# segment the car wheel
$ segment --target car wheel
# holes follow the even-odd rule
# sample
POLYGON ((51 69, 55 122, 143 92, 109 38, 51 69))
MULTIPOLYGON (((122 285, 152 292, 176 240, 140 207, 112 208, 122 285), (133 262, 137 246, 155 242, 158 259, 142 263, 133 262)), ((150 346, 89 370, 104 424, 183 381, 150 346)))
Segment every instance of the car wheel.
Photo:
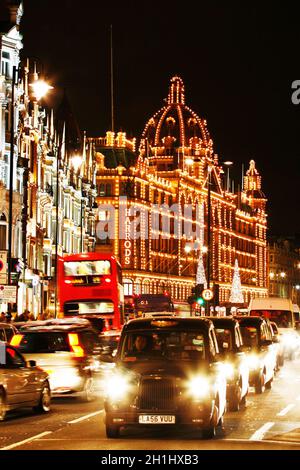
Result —
POLYGON ((265 388, 265 374, 263 373, 261 373, 257 379, 255 386, 255 393, 260 394, 262 394, 264 392, 265 388))
POLYGON ((282 354, 279 358, 279 365, 281 368, 284 364, 284 355, 282 354))
POLYGON ((265 384, 265 388, 269 390, 272 388, 273 377, 265 384))
POLYGON ((0 390, 0 421, 4 421, 6 417, 7 410, 6 409, 6 403, 5 398, 4 391, 0 390))
POLYGON ((216 427, 214 426, 209 426, 211 427, 204 428, 202 431, 202 438, 205 439, 213 439, 216 435, 216 427))
POLYGON ((247 392, 241 399, 241 405, 246 406, 247 402, 247 397, 246 399, 247 395, 247 392))
POLYGON ((295 354, 293 351, 289 353, 288 358, 290 360, 294 360, 295 358, 295 354))
POLYGON ((84 389, 82 397, 85 402, 89 402, 93 401, 95 397, 94 392, 94 386, 93 379, 90 377, 88 377, 85 382, 84 389))
POLYGON ((229 411, 239 411, 240 407, 241 395, 241 390, 240 386, 237 386, 234 391, 229 397, 228 406, 229 411))
POLYGON ((51 394, 49 385, 45 384, 42 389, 40 396, 38 405, 33 407, 33 410, 38 413, 46 413, 50 411, 51 394))
POLYGON ((109 438, 115 438, 119 437, 120 433, 120 429, 119 427, 106 424, 106 436, 109 438))

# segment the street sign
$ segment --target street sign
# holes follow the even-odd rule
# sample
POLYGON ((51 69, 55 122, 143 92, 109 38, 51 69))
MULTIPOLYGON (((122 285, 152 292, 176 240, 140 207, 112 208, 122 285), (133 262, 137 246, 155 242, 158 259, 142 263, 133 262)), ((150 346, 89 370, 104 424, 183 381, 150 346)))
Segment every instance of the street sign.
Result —
POLYGON ((6 274, 7 270, 7 251, 0 251, 0 274, 6 274))
POLYGON ((16 303, 17 291, 17 286, 0 285, 0 302, 11 303, 16 303))
POLYGON ((212 299, 213 297, 213 291, 210 289, 204 289, 202 293, 202 296, 204 300, 208 301, 212 299))

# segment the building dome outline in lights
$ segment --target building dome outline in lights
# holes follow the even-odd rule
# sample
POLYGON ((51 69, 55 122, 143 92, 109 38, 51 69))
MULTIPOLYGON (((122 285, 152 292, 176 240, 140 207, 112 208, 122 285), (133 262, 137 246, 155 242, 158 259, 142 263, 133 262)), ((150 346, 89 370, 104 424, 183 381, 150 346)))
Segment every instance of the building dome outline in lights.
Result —
POLYGON ((166 100, 166 105, 153 115, 148 121, 142 134, 142 148, 150 145, 151 149, 155 148, 159 149, 159 153, 169 154, 182 149, 187 153, 189 149, 199 154, 205 152, 211 156, 213 153, 213 142, 208 131, 206 120, 201 118, 190 108, 185 103, 185 92, 183 80, 178 76, 174 76, 170 82, 168 98, 166 100))

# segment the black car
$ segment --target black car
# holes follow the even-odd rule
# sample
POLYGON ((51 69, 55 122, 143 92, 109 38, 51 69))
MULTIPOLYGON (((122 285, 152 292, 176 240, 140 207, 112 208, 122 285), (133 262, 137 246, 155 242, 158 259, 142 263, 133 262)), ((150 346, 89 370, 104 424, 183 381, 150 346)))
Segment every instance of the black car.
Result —
POLYGON ((243 350, 243 343, 238 321, 236 319, 225 317, 210 317, 214 325, 220 353, 224 364, 227 381, 227 398, 229 411, 238 411, 241 404, 246 404, 246 397, 248 392, 249 382, 249 368, 247 360, 247 356, 243 350))
POLYGON ((245 347, 248 348, 249 353, 248 357, 250 373, 249 376, 249 382, 250 386, 255 386, 255 393, 263 393, 265 388, 270 389, 272 385, 273 380, 276 367, 276 347, 272 339, 272 333, 270 325, 268 321, 262 317, 248 316, 244 316, 242 317, 236 317, 239 322, 243 340, 245 347))
POLYGON ((219 360, 218 347, 213 324, 209 319, 166 317, 158 318, 145 318, 129 321, 123 328, 116 357, 114 371, 107 383, 105 403, 107 436, 113 438, 119 436, 120 428, 128 425, 143 426, 168 425, 175 426, 190 425, 202 431, 202 437, 211 438, 215 435, 216 427, 221 425, 226 406, 226 379, 219 360))

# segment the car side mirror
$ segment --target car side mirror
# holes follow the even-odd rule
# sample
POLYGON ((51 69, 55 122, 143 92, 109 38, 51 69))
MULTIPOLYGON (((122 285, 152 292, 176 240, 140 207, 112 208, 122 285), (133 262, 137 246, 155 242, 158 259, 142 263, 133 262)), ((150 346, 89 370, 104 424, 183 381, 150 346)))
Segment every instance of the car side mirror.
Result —
POLYGON ((37 366, 35 365, 37 365, 35 360, 31 360, 27 361, 27 367, 32 368, 37 366))

